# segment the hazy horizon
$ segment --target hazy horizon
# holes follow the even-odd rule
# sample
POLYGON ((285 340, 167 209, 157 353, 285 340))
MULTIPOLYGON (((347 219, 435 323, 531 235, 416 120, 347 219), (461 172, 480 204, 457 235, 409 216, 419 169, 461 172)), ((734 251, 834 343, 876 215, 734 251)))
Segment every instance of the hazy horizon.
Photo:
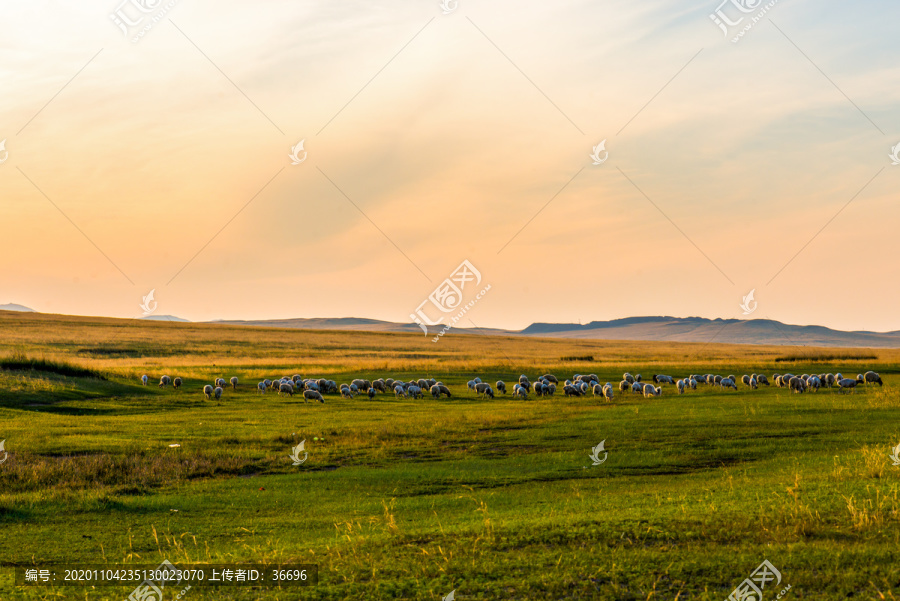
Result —
POLYGON ((1 253, 5 256, 0 298, 41 312, 130 318, 141 316, 143 297, 155 289, 153 313, 196 321, 360 317, 402 323, 464 259, 476 267, 490 289, 458 326, 519 330, 534 322, 573 323, 659 315, 772 320, 844 330, 897 331, 898 253, 896 193, 900 169, 888 156, 900 141, 900 69, 895 60, 898 5, 879 1, 853 5, 780 0, 735 44, 709 18, 720 2, 594 3, 572 0, 549 4, 460 2, 446 15, 437 1, 222 5, 197 0, 172 0, 173 8, 134 44, 111 19, 120 1, 80 6, 18 1, 2 6, 5 100, 0 110, 1 253), (747 316, 739 305, 752 289, 758 306, 747 316), (595 166, 589 155, 605 139, 605 161, 595 166), (302 162, 294 166, 288 154, 303 139, 302 162))

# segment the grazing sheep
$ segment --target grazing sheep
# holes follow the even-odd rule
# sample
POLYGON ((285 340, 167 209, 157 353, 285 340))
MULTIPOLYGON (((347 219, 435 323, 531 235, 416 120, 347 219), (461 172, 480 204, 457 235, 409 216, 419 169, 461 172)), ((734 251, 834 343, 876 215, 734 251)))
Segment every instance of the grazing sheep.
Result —
POLYGON ((388 378, 383 382, 385 382, 385 386, 388 388, 393 389, 395 381, 393 378, 388 378))
POLYGON ((264 381, 258 383, 258 390, 259 392, 264 394, 266 391, 267 387, 264 381))
POLYGON ((679 394, 683 394, 685 390, 685 385, 686 387, 684 380, 680 379, 676 382, 676 386, 679 394))
POLYGON ((541 378, 545 379, 554 384, 558 384, 558 380, 554 375, 550 374, 546 374, 541 378))
POLYGON ((233 388, 233 390, 236 390, 236 387, 238 383, 238 378, 235 376, 234 376, 230 378, 230 382, 233 388))
POLYGON ((870 383, 876 383, 880 385, 878 386, 883 386, 883 382, 879 374, 873 371, 867 371, 864 375, 864 382, 867 386, 870 383))
POLYGON ((634 382, 631 387, 633 393, 642 393, 643 391, 643 387, 644 385, 639 382, 634 382))
POLYGON ((226 381, 222 378, 216 378, 213 384, 217 387, 223 387, 223 389, 226 385, 226 381))
POLYGON ((539 381, 537 381, 532 384, 532 389, 535 395, 538 396, 542 396, 543 392, 543 384, 539 381))
POLYGON ((303 392, 304 399, 307 403, 311 400, 316 400, 320 402, 320 403, 324 403, 324 399, 322 395, 317 391, 311 390, 307 390, 303 392))
POLYGON ((519 397, 523 399, 527 399, 527 394, 528 390, 522 386, 517 383, 514 387, 514 396, 519 397))
POLYGON ((621 392, 625 392, 629 387, 630 389, 630 383, 626 380, 623 379, 619 384, 619 389, 621 392))
POLYGON ((483 381, 479 378, 481 377, 475 377, 473 381, 477 384, 477 383, 481 383, 483 381))
POLYGON ((367 390, 370 386, 366 382, 365 380, 359 379, 354 379, 351 383, 351 390, 355 386, 359 389, 367 390))
POLYGON ((505 382, 501 381, 497 381, 495 385, 498 391, 503 394, 507 394, 507 391, 505 382))
POLYGON ((394 387, 394 392, 396 397, 407 397, 407 395, 402 385, 398 384, 394 387))
POLYGON ((491 390, 491 398, 493 398, 493 392, 489 384, 482 382, 478 382, 475 386, 475 392, 479 394, 483 397, 486 395, 488 390, 491 390))
POLYGON ((436 385, 432 385, 429 390, 435 400, 440 398, 441 391, 440 390, 440 386, 436 385))
POLYGON ((596 384, 591 387, 592 395, 596 397, 597 396, 604 396, 603 387, 598 384, 596 384))
POLYGON ((660 384, 660 383, 675 384, 675 381, 673 377, 666 375, 654 375, 653 378, 654 382, 660 384))
POLYGON ((573 385, 566 385, 563 389, 565 396, 582 396, 580 389, 576 389, 573 385))
POLYGON ((808 388, 812 391, 817 392, 821 386, 821 381, 819 377, 815 376, 810 376, 806 383, 808 388))
POLYGON ((417 385, 410 385, 406 391, 408 396, 410 396, 414 399, 422 398, 422 392, 421 388, 417 385))
POLYGON ((483 393, 483 396, 486 396, 494 400, 495 396, 493 389, 488 384, 483 393))
POLYGON ((294 390, 294 386, 287 382, 281 381, 279 385, 279 397, 283 393, 288 393, 292 398, 294 390))
POLYGON ((766 386, 770 386, 769 380, 768 380, 767 376, 761 374, 757 376, 757 380, 758 384, 764 385, 766 386))
POLYGON ((803 379, 799 377, 793 376, 789 381, 789 387, 793 393, 802 393, 806 391, 806 383, 803 379))
POLYGON ((158 387, 162 388, 171 384, 171 380, 169 376, 167 375, 163 375, 160 380, 158 387))
POLYGON ((642 378, 641 374, 637 374, 634 378, 636 383, 641 383, 642 379, 642 378))
POLYGON ((855 389, 858 383, 857 380, 846 378, 839 378, 836 382, 840 389, 840 393, 847 389, 855 389))
POLYGON ((695 378, 691 378, 688 383, 690 387, 693 391, 697 389, 697 381, 695 378))
POLYGON ((376 391, 374 387, 370 387, 367 392, 367 394, 370 400, 374 399, 376 395, 376 391))
POLYGON ((446 396, 447 398, 451 398, 451 393, 448 387, 440 382, 435 385, 439 386, 441 394, 446 396))
POLYGON ((173 387, 176 391, 182 384, 182 378, 179 377, 175 377, 173 381, 173 387))
POLYGON ((475 387, 477 383, 475 380, 471 380, 467 382, 467 388, 473 391, 475 390, 475 387))
POLYGON ((749 387, 754 390, 758 389, 758 382, 756 378, 750 378, 748 384, 749 387))
POLYGON ((746 374, 742 376, 741 380, 744 385, 749 387, 750 385, 751 378, 750 376, 746 374))
POLYGON ((735 381, 730 378, 724 378, 720 381, 720 385, 724 388, 732 388, 737 391, 737 387, 735 381))
POLYGON ((630 384, 634 384, 634 378, 631 374, 627 372, 623 374, 623 380, 629 383, 630 384))
POLYGON ((380 379, 377 379, 372 382, 372 388, 382 393, 386 392, 386 384, 384 380, 380 379))
POLYGON ((205 385, 203 389, 203 391, 205 395, 207 400, 209 400, 214 391, 212 386, 210 385, 205 385))
POLYGON ((220 387, 216 387, 214 391, 214 395, 216 399, 216 400, 220 400, 223 392, 223 389, 220 387))
POLYGON ((648 383, 644 385, 643 390, 643 394, 645 398, 661 396, 661 387, 655 387, 648 383))
POLYGON ((149 378, 146 374, 141 376, 142 385, 145 386, 148 384, 149 378))
POLYGON ((610 383, 608 381, 603 387, 602 391, 604 396, 606 400, 613 400, 613 389, 610 383))
POLYGON ((344 398, 348 399, 352 399, 353 397, 350 391, 349 387, 345 388, 342 388, 340 391, 341 397, 344 398))
POLYGON ((267 389, 272 388, 273 384, 272 380, 266 379, 263 381, 265 384, 267 389))

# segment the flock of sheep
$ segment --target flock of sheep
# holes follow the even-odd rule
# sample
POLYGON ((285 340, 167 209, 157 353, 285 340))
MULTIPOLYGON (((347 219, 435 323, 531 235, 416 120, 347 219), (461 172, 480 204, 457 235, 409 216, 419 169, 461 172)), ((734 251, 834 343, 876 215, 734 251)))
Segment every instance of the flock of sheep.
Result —
MULTIPOLYGON (((258 383, 257 390, 261 393, 272 391, 293 397, 295 392, 302 393, 305 401, 315 400, 324 403, 323 394, 340 394, 344 398, 351 398, 363 393, 373 400, 377 393, 393 392, 395 396, 418 399, 429 393, 435 398, 452 396, 448 386, 430 377, 407 381, 380 378, 375 380, 355 379, 350 383, 337 384, 334 380, 309 378, 295 375, 274 380, 266 379, 258 383)), ((626 372, 618 386, 621 392, 630 391, 642 394, 647 398, 661 396, 663 383, 674 385, 680 394, 697 389, 699 384, 737 390, 737 378, 733 374, 726 377, 712 374, 692 375, 679 380, 667 375, 652 375, 653 383, 643 382, 640 374, 634 376, 626 372)), ((875 371, 868 371, 853 378, 846 378, 840 373, 811 375, 775 374, 772 379, 776 386, 787 388, 798 393, 836 387, 841 391, 852 390, 858 385, 883 384, 881 377, 875 371)), ((575 374, 571 379, 565 380, 562 389, 565 396, 584 396, 590 393, 608 400, 613 399, 613 386, 608 382, 601 385, 596 374, 585 375, 575 374)), ((524 373, 512 389, 512 395, 526 400, 531 392, 538 397, 553 396, 560 382, 553 374, 545 374, 532 383, 524 373)), ((477 377, 467 383, 468 388, 483 397, 495 398, 494 388, 477 377)), ((225 378, 216 378, 213 385, 204 385, 203 392, 207 399, 220 399, 227 384, 225 378)), ((760 385, 771 386, 767 376, 760 374, 742 375, 741 383, 751 389, 757 389, 760 385)), ((162 388, 171 385, 177 390, 182 384, 182 379, 162 375, 158 386, 162 388)), ((495 386, 499 393, 507 394, 506 382, 496 381, 495 386)), ((238 377, 230 377, 232 389, 237 391, 238 377)), ((144 374, 140 379, 146 387, 150 378, 144 374)))

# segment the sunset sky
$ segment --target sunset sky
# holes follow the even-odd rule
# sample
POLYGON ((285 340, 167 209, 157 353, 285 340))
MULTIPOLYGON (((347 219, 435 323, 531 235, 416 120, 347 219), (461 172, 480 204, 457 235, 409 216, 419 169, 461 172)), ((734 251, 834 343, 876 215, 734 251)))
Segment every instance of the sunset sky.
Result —
POLYGON ((469 312, 473 325, 519 329, 535 321, 584 322, 640 315, 743 317, 739 304, 752 288, 759 307, 750 317, 847 329, 900 330, 899 166, 888 157, 900 141, 900 3, 780 0, 736 43, 731 39, 764 5, 745 15, 729 1, 721 11, 740 23, 727 38, 709 17, 722 1, 451 2, 445 15, 438 0, 222 2, 179 0, 135 43, 109 17, 118 10, 137 21, 139 0, 71 3, 20 0, 0 3, 0 141, 6 140, 0 166, 0 303, 21 303, 42 312, 139 317, 142 297, 155 288, 156 312, 196 320, 350 316, 403 321, 464 258, 477 267, 491 291, 469 312), (596 166, 588 155, 604 139, 608 160, 596 166), (303 139, 306 160, 293 166, 288 154, 303 139))

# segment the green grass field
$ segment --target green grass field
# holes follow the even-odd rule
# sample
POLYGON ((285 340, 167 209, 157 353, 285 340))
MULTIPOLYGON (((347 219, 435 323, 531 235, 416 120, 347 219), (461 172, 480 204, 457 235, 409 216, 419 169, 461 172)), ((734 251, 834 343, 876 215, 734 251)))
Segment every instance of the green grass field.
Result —
POLYGON ((888 457, 900 440, 900 352, 687 344, 549 340, 448 334, 437 345, 422 335, 315 332, 0 313, 0 436, 9 454, 0 471, 0 599, 125 599, 133 587, 14 587, 11 568, 60 564, 306 563, 318 565, 319 584, 303 588, 192 588, 183 599, 406 599, 439 600, 453 590, 457 599, 724 599, 766 558, 782 573, 782 583, 764 589, 767 601, 789 584, 784 599, 893 599, 900 594, 900 470, 888 457), (868 368, 881 372, 887 385, 845 395, 831 389, 799 396, 774 387, 733 393, 706 387, 679 397, 671 385, 655 400, 617 391, 613 402, 567 397, 481 400, 466 390, 466 381, 477 375, 490 382, 550 372, 562 379, 589 372, 616 385, 624 372, 681 376, 691 373, 860 373, 868 368), (256 381, 296 373, 347 382, 354 377, 435 377, 451 387, 452 399, 327 398, 324 405, 256 391, 256 381), (217 376, 241 378, 237 393, 227 389, 220 402, 206 401, 199 390, 217 376), (296 467, 289 458, 290 448, 305 438, 308 461, 296 467), (185 378, 182 391, 156 387, 161 374, 185 378), (595 467, 587 455, 603 439, 609 458, 595 467), (150 374, 151 386, 140 386, 142 373, 150 374))

